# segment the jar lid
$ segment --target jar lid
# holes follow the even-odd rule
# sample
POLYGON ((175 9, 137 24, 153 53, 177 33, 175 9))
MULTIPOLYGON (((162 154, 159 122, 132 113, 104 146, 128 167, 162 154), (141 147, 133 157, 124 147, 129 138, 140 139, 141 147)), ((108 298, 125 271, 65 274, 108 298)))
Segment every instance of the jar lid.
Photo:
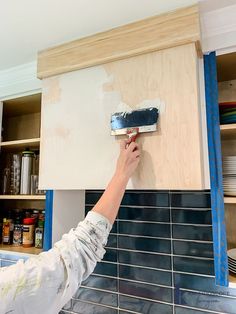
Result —
POLYGON ((24 218, 23 220, 23 224, 34 224, 35 222, 34 218, 24 218))
POLYGON ((34 155, 34 152, 32 151, 23 151, 22 154, 25 155, 25 154, 34 155))

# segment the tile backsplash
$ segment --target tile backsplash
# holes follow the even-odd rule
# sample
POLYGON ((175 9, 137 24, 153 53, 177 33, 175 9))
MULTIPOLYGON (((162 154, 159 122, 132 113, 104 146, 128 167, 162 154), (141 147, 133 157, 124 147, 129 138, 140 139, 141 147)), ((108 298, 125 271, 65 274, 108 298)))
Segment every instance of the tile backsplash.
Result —
MULTIPOLYGON (((92 275, 84 282, 75 295, 59 314, 129 314, 133 313, 152 314, 190 314, 213 313, 236 313, 236 289, 215 286, 212 234, 212 227, 209 191, 196 192, 168 191, 127 191, 123 199, 117 219, 109 237, 104 258, 96 267, 92 275)), ((86 191, 86 211, 90 210, 102 194, 102 191, 86 191)), ((7 255, 5 260, 1 259, 2 267, 13 262, 7 255)))
MULTIPOLYGON (((236 289, 223 288, 215 286, 210 195, 209 191, 194 192, 172 191, 127 191, 124 197, 119 213, 108 240, 106 251, 103 261, 98 264, 93 273, 82 285, 78 290, 76 294, 61 313, 106 314, 129 314, 133 313, 156 314, 236 313, 236 289)), ((86 191, 86 211, 90 210, 100 197, 102 192, 98 191, 86 191)))

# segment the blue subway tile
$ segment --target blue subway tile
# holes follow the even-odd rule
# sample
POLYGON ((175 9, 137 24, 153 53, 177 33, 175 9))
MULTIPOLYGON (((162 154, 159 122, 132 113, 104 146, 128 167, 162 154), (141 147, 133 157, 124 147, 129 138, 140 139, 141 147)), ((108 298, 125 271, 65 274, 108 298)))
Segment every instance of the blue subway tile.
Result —
POLYGON ((170 220, 170 209, 168 208, 140 208, 124 207, 122 206, 119 211, 118 216, 119 219, 128 220, 151 221, 158 222, 169 222, 170 220))
POLYGON ((139 281, 156 284, 170 286, 172 285, 171 274, 172 276, 171 272, 155 270, 151 269, 143 269, 139 267, 127 266, 119 265, 119 277, 121 278, 134 280, 139 281))
POLYGON ((170 238, 170 225, 168 224, 162 224, 160 223, 158 224, 138 222, 122 222, 120 221, 118 226, 119 232, 120 234, 139 235, 144 236, 159 237, 170 238))
POLYGON ((201 226, 183 225, 173 225, 173 238, 180 239, 188 239, 197 240, 208 241, 212 241, 212 227, 210 226, 201 226))
POLYGON ((172 289, 170 288, 161 287, 152 285, 137 283, 124 280, 119 280, 119 292, 123 294, 150 299, 158 301, 172 302, 172 289))
POLYGON ((109 278, 100 276, 97 276, 92 274, 81 284, 87 287, 97 288, 99 289, 111 291, 117 292, 118 290, 118 279, 109 278))
POLYGON ((117 236, 115 235, 109 235, 107 244, 106 246, 108 247, 117 248, 117 236))
POLYGON ((182 307, 178 306, 175 306, 174 309, 175 310, 174 313, 177 314, 204 314, 211 313, 213 312, 204 311, 203 313, 203 311, 187 308, 182 307))
MULTIPOLYGON (((120 308, 140 313, 149 314, 172 314, 172 305, 164 304, 162 303, 149 301, 137 298, 134 298, 126 296, 120 295, 120 308)), ((120 313, 124 314, 128 313, 124 311, 120 311, 120 313)))
POLYGON ((92 304, 84 302, 82 302, 78 300, 73 300, 73 313, 84 314, 118 314, 118 310, 109 307, 105 307, 100 305, 92 304))
POLYGON ((173 242, 173 251, 175 255, 184 255, 189 256, 204 257, 213 258, 213 244, 209 243, 200 243, 196 242, 182 241, 176 240, 174 241, 173 242))
POLYGON ((154 239, 138 237, 136 238, 123 236, 119 236, 118 241, 118 247, 122 249, 128 249, 142 251, 158 252, 163 253, 171 253, 171 242, 170 240, 158 239, 154 239))
POLYGON ((205 194, 200 192, 186 193, 173 193, 175 192, 171 193, 171 206, 174 207, 196 208, 210 208, 211 206, 210 194, 208 193, 205 194))
POLYGON ((103 191, 98 191, 96 192, 86 192, 85 197, 85 203, 86 205, 90 204, 91 205, 95 205, 102 195, 103 193, 103 191))
POLYGON ((200 224, 212 224, 212 216, 211 210, 205 210, 197 209, 199 210, 183 209, 172 209, 172 222, 175 223, 181 223, 200 224))
POLYGON ((165 193, 159 192, 145 192, 139 191, 141 192, 126 192, 123 198, 121 205, 143 206, 147 206, 168 207, 169 205, 169 194, 164 192, 165 193))
POLYGON ((118 295, 114 293, 110 293, 92 289, 84 288, 79 288, 74 296, 75 299, 79 299, 81 301, 85 301, 97 303, 102 305, 106 305, 116 307, 118 306, 118 295))
POLYGON ((193 273, 199 274, 214 275, 214 260, 208 260, 197 258, 178 257, 174 256, 176 257, 173 257, 173 265, 174 271, 188 272, 193 273))
POLYGON ((174 283, 175 287, 204 292, 209 293, 215 294, 216 293, 221 295, 232 296, 236 296, 236 289, 218 286, 215 283, 215 278, 213 277, 206 277, 200 276, 197 274, 193 275, 185 274, 179 274, 175 273, 174 276, 174 283))
POLYGON ((101 263, 98 263, 94 270, 94 274, 106 275, 108 276, 117 277, 117 266, 118 265, 104 262, 99 262, 101 263))
POLYGON ((184 305, 201 309, 216 311, 219 313, 235 313, 236 311, 236 298, 226 297, 221 296, 189 291, 184 291, 180 289, 175 289, 174 298, 175 296, 175 303, 177 304, 184 305))
POLYGON ((119 263, 130 264, 134 265, 150 267, 171 270, 171 257, 166 255, 152 254, 146 253, 130 252, 119 250, 118 253, 118 259, 119 263))
POLYGON ((110 249, 106 249, 106 252, 103 258, 103 261, 117 262, 118 257, 117 256, 117 250, 110 249))

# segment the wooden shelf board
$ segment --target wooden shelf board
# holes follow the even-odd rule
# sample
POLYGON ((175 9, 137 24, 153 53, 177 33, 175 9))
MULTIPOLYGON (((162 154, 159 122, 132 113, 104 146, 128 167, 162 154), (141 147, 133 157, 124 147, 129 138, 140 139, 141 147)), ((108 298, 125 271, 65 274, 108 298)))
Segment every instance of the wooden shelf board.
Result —
POLYGON ((224 203, 231 204, 236 204, 236 197, 225 196, 224 199, 224 203))
POLYGON ((0 145, 3 149, 15 149, 19 148, 24 149, 26 147, 34 148, 35 147, 39 147, 40 145, 40 138, 33 138, 29 139, 25 139, 21 140, 9 141, 1 142, 0 145))
POLYGON ((236 139, 236 124, 228 124, 224 125, 220 125, 221 135, 222 139, 236 139))
POLYGON ((14 200, 44 200, 46 199, 46 195, 44 194, 40 195, 0 195, 0 199, 4 199, 7 200, 5 199, 14 200))
POLYGON ((25 248, 21 246, 17 247, 18 246, 8 245, 0 244, 0 252, 1 250, 6 251, 19 253, 32 254, 36 254, 36 255, 42 252, 42 249, 34 248, 36 247, 25 248))

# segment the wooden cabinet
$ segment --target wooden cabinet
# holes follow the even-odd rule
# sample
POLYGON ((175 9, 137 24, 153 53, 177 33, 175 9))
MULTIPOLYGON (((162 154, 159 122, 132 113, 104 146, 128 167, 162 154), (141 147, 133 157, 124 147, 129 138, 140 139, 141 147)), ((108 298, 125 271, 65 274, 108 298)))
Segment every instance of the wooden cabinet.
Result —
MULTIPOLYGON (((139 55, 135 54, 131 48, 127 48, 127 39, 135 28, 137 33, 137 25, 131 26, 129 35, 127 29, 119 31, 124 37, 118 50, 126 49, 126 56, 107 62, 113 58, 107 58, 108 46, 117 35, 118 30, 110 31, 108 36, 98 34, 94 39, 84 39, 76 46, 81 59, 75 64, 76 55, 72 43, 69 49, 73 49, 74 65, 71 72, 61 74, 46 78, 47 73, 53 74, 51 60, 55 66, 55 73, 62 72, 61 63, 59 69, 51 57, 55 52, 55 58, 61 58, 62 51, 67 51, 67 57, 65 63, 65 68, 70 72, 68 50, 60 47, 39 55, 39 75, 43 76, 42 105, 41 151, 40 168, 40 187, 47 189, 104 189, 115 170, 116 160, 119 153, 119 138, 110 135, 110 124, 111 114, 115 112, 131 110, 144 107, 158 107, 160 114, 157 131, 151 134, 143 134, 137 139, 142 149, 142 155, 141 162, 136 172, 129 182, 128 189, 169 189, 198 190, 209 188, 206 153, 206 129, 201 125, 204 118, 204 106, 201 102, 199 94, 199 62, 199 51, 196 47, 196 40, 197 20, 191 20, 192 34, 195 39, 190 40, 189 27, 184 28, 182 34, 184 38, 184 29, 188 29, 187 40, 176 43, 174 25, 170 32, 164 35, 171 38, 167 46, 154 47, 152 51, 146 51, 147 42, 140 45, 139 55), (105 52, 106 58, 103 63, 95 65, 97 59, 91 51, 91 46, 98 44, 105 52), (87 63, 93 65, 88 68, 83 68, 83 49, 90 52, 86 55, 87 63), (49 73, 44 65, 48 61, 49 73), (104 41, 97 41, 102 36, 104 41), (44 72, 40 71, 43 66, 44 72)), ((147 32, 149 25, 147 21, 138 28, 142 39, 142 32, 147 32)), ((171 15, 167 15, 166 19, 169 27, 171 23, 171 15)), ((137 37, 133 36, 132 46, 137 37)), ((150 39, 157 45, 153 39, 150 32, 150 39)), ((185 13, 185 22, 189 13, 185 13)), ((160 31, 164 29, 163 25, 160 31)))
MULTIPOLYGON (((13 154, 17 154, 20 156, 23 151, 27 149, 34 152, 39 159, 40 143, 41 106, 41 93, 38 94, 8 99, 1 101, 1 120, 0 118, 1 133, 0 150, 1 148, 0 159, 0 205, 1 209, 0 216, 0 233, 2 234, 2 219, 10 215, 14 223, 14 214, 16 213, 16 209, 19 210, 22 219, 26 211, 33 213, 33 209, 37 209, 41 213, 46 207, 46 194, 39 194, 25 195, 13 192, 9 185, 6 189, 3 187, 4 175, 4 171, 8 170, 9 175, 11 172, 13 154)), ((14 252, 32 254, 39 254, 42 250, 34 247, 25 249, 21 246, 17 247, 12 245, 8 245, 2 244, 2 237, 0 235, 1 241, 0 246, 0 250, 14 252)), ((33 174, 38 175, 39 171, 36 161, 33 174)), ((48 229, 45 233, 45 238, 48 242, 48 229)))

